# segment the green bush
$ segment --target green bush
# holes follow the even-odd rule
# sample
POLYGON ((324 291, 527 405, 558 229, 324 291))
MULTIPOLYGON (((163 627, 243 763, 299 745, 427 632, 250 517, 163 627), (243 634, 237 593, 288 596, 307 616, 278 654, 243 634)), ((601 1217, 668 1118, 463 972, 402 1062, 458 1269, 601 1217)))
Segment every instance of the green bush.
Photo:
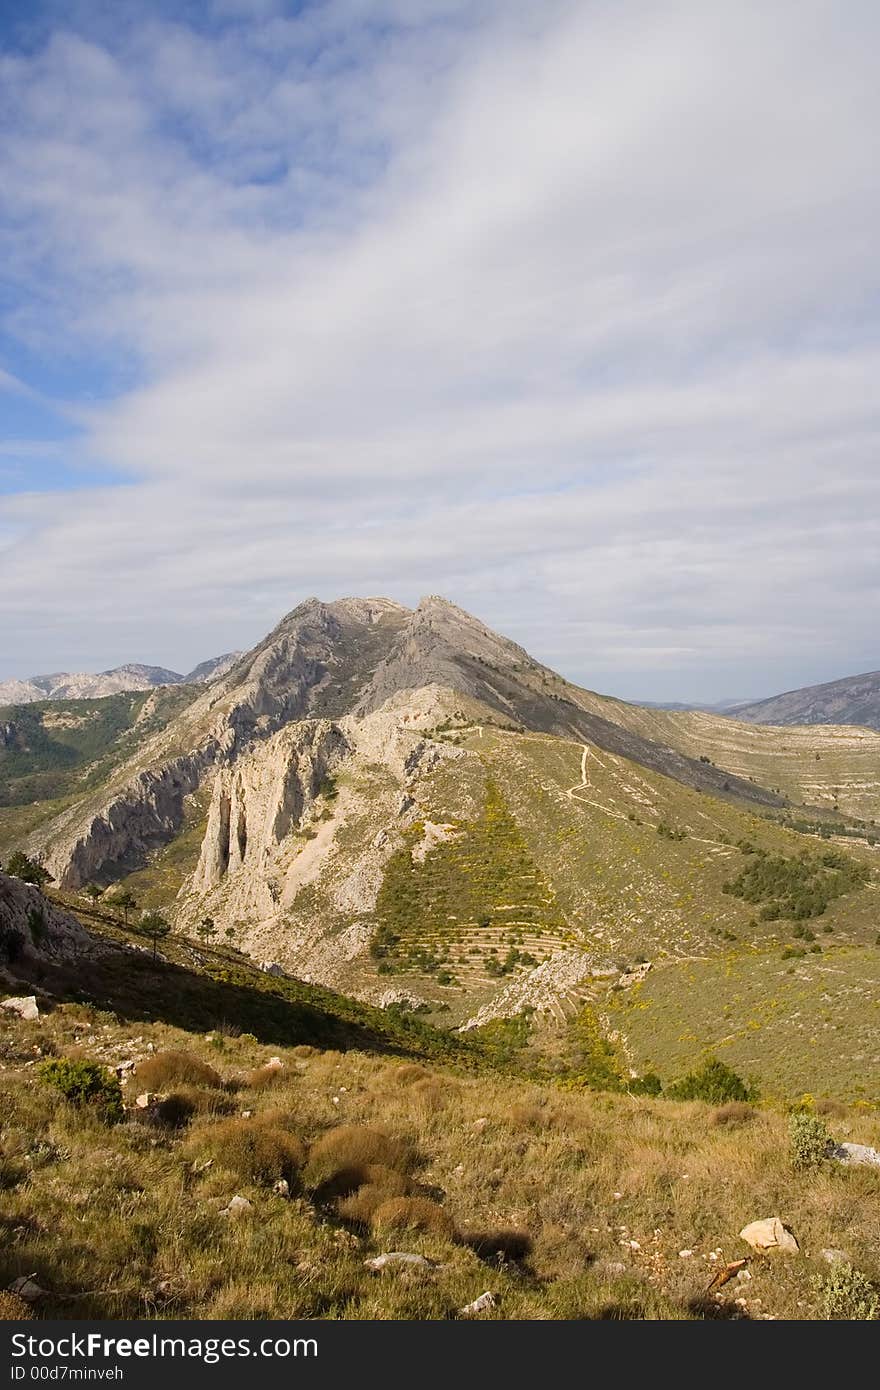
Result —
POLYGON ((120 1122, 124 1117, 121 1087, 117 1078, 96 1062, 66 1058, 44 1060, 39 1069, 39 1076, 42 1081, 60 1092, 68 1102, 79 1107, 87 1107, 108 1124, 120 1122))
POLYGON ((880 1292, 862 1272, 847 1263, 840 1261, 832 1266, 828 1274, 814 1276, 813 1285, 819 1296, 819 1316, 824 1320, 880 1320, 880 1292))
POLYGON ((709 1057, 700 1067, 667 1087, 666 1096, 676 1100, 698 1100, 718 1105, 731 1101, 751 1102, 757 1099, 757 1091, 728 1066, 715 1057, 709 1057))
POLYGON ((789 1134, 792 1163, 796 1170, 806 1171, 818 1168, 827 1157, 829 1148, 833 1141, 823 1121, 818 1116, 802 1112, 791 1115, 789 1123, 789 1134))
MULTIPOLYGON (((760 908, 758 916, 761 920, 770 921, 786 918, 800 922, 822 915, 830 903, 841 896, 864 886, 871 876, 868 868, 831 849, 812 856, 805 851, 796 857, 770 854, 741 841, 738 846, 744 854, 752 856, 735 880, 725 883, 722 891, 760 908)), ((794 934, 812 941, 813 935, 805 928, 797 928, 794 934)))
POLYGON ((631 1078, 627 1084, 628 1091, 634 1095, 659 1096, 662 1091, 662 1079, 655 1073, 649 1072, 643 1075, 631 1078))

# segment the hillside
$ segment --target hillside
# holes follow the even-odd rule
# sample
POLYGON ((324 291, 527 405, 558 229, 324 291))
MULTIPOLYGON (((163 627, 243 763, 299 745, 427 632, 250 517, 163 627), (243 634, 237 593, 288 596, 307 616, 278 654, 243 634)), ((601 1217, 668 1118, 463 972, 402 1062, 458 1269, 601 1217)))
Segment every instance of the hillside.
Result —
POLYGON ((25 950, 0 960, 0 996, 35 994, 38 1018, 0 1009, 0 1067, 4 1096, 0 1288, 26 1279, 29 1306, 4 1293, 6 1315, 50 1318, 439 1319, 460 1317, 485 1292, 492 1296, 478 1316, 496 1319, 812 1319, 876 1317, 879 1170, 821 1156, 824 1142, 879 1144, 880 1124, 864 1105, 811 1105, 797 1133, 817 1134, 819 1150, 794 1146, 790 1120, 773 1105, 642 1096, 593 1078, 536 1079, 512 1033, 456 1040, 418 1022, 255 970, 229 953, 177 937, 156 958, 105 913, 82 913, 86 926, 30 889, 0 875, 0 929, 39 907, 45 927, 25 950), (798 1243, 793 1253, 757 1256, 738 1234, 748 1223, 777 1213, 798 1243))
POLYGON ((528 1013, 530 1045, 547 1057, 567 1057, 571 1030, 586 1011, 600 1032, 618 1033, 622 1065, 667 1076, 713 1040, 745 1059, 764 1086, 781 1094, 828 1085, 841 1094, 860 1094, 859 1056, 880 1051, 873 1013, 877 846, 872 824, 880 810, 880 734, 862 728, 770 729, 703 713, 639 708, 575 687, 462 610, 432 596, 411 611, 386 599, 305 602, 203 692, 177 686, 153 696, 153 712, 96 701, 87 722, 60 732, 44 705, 11 712, 7 727, 26 730, 30 710, 38 723, 6 749, 5 808, 0 808, 0 858, 20 847, 41 855, 69 902, 86 883, 125 886, 141 908, 158 908, 189 938, 207 917, 216 941, 374 1006, 396 1001, 442 1027, 468 1027, 528 1013), (822 977, 846 1023, 817 1050, 814 1031, 781 1021, 764 1053, 744 1044, 741 995, 766 987, 786 999, 801 981, 818 1012, 822 977), (712 973, 717 1016, 730 1026, 641 1028, 641 1014, 688 1013, 695 969, 712 973), (865 1004, 856 1048, 846 1020, 865 1004))
POLYGON ((802 688, 736 708, 736 718, 747 722, 776 725, 856 725, 880 730, 880 672, 876 671, 802 688))

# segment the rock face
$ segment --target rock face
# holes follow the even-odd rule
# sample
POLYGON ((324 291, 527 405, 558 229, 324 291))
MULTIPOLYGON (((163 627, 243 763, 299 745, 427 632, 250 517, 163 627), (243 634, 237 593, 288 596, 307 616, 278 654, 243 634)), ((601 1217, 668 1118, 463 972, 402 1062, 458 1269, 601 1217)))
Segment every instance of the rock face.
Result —
POLYGON ((73 916, 49 903, 36 888, 0 872, 0 961, 7 961, 12 967, 21 956, 33 960, 49 959, 66 960, 94 950, 95 942, 73 916))
POLYGON ((462 1026, 461 1031, 467 1031, 496 1019, 513 1017, 528 1008, 534 1008, 537 1012, 559 1011, 561 1002, 594 973, 595 959, 580 949, 556 951, 539 966, 511 982, 488 1004, 484 1006, 462 1026))
POLYGON ((242 760, 235 766, 222 768, 216 777, 204 841, 194 885, 199 892, 219 884, 223 876, 243 868, 260 872, 271 852, 302 825, 303 818, 332 771, 352 749, 339 727, 326 721, 302 721, 272 737, 261 757, 242 760))
POLYGON ((101 874, 105 866, 120 864, 133 858, 142 861, 150 850, 172 838, 182 823, 185 798, 197 789, 206 769, 214 763, 223 746, 221 739, 210 739, 191 754, 174 759, 162 766, 137 773, 107 804, 69 834, 50 844, 45 855, 46 866, 62 888, 78 888, 101 874))

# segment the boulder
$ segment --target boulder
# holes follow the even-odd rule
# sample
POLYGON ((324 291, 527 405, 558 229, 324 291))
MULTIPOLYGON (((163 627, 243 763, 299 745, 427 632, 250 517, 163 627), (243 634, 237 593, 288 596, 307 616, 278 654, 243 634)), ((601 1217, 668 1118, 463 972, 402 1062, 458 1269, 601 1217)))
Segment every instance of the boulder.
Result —
POLYGON ((777 1250, 792 1254, 799 1253, 799 1245, 794 1235, 784 1224, 778 1216, 753 1221, 740 1231, 740 1236, 751 1248, 760 1253, 777 1250))
POLYGON ((18 1277, 9 1287, 9 1291, 29 1304, 34 1303, 46 1295, 46 1291, 35 1281, 35 1277, 31 1275, 18 1277))
POLYGON ((838 1248, 823 1248, 820 1253, 823 1260, 829 1264, 846 1263, 850 1263, 850 1259, 846 1252, 838 1248))
POLYGON ((830 1152, 830 1156, 837 1161, 847 1165, 857 1165, 880 1166, 880 1151, 866 1145, 845 1142, 833 1147, 830 1152))
POLYGON ((20 997, 10 997, 0 1002, 0 1007, 18 1015, 21 1019, 30 1021, 36 1019, 40 1016, 35 996, 24 996, 20 997))

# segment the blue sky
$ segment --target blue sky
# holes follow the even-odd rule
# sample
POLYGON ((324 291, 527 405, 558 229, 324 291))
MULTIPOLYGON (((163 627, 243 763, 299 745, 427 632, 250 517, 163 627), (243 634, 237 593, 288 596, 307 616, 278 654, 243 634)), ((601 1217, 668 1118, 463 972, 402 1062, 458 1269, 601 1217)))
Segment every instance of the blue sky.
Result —
POLYGON ((874 66, 880 23, 875 5, 796 0, 603 4, 603 0, 241 0, 9 3, 0 9, 0 677, 147 660, 185 670, 210 653, 252 643, 305 595, 445 593, 583 684, 634 698, 755 696, 880 665, 875 639, 880 521, 877 240, 880 187, 873 147, 880 109, 874 66))

